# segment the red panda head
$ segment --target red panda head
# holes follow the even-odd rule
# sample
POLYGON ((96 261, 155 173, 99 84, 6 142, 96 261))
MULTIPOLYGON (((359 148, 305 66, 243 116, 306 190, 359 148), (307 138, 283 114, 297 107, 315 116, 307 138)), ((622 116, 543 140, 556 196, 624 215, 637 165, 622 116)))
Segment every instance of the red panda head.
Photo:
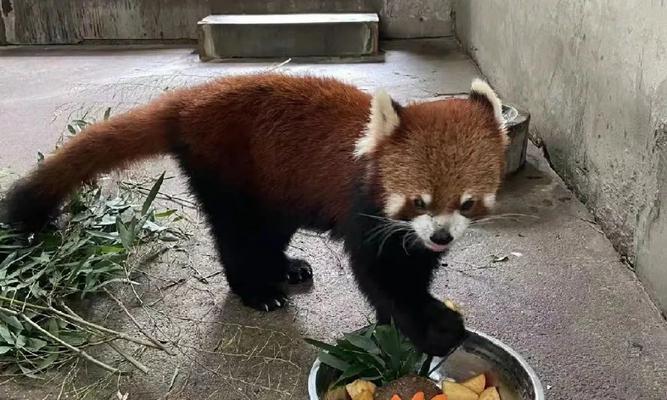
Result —
POLYGON ((503 179, 507 138, 500 100, 488 84, 480 80, 474 80, 469 98, 416 103, 401 107, 384 92, 379 92, 373 97, 368 125, 365 134, 356 143, 355 156, 373 159, 382 195, 385 216, 407 228, 417 241, 432 251, 445 251, 451 241, 460 237, 469 224, 470 220, 484 215, 493 207, 496 194, 503 179))

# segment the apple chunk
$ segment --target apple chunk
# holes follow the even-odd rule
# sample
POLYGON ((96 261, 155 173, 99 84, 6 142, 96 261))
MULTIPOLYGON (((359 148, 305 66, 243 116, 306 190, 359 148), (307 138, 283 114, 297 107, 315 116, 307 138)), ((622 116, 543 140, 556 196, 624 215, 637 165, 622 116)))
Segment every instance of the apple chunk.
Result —
POLYGON ((448 400, 478 400, 478 394, 473 391, 467 387, 457 383, 444 380, 442 384, 443 393, 446 395, 448 400))
POLYGON ((465 381, 461 382, 462 385, 470 389, 476 393, 479 394, 483 392, 486 386, 486 378, 484 374, 480 374, 476 376, 469 379, 465 381))
POLYGON ((486 389, 480 394, 479 400, 500 400, 500 396, 496 388, 494 387, 490 387, 486 389))

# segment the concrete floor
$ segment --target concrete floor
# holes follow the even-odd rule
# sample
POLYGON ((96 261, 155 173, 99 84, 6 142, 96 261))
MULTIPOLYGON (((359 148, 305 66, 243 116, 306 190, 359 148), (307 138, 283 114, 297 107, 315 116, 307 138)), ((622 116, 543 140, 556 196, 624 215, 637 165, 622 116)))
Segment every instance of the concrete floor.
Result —
MULTIPOLYGON (((508 180, 500 198, 500 211, 537 216, 516 221, 504 220, 468 232, 447 258, 448 266, 439 271, 432 291, 439 297, 450 297, 463 306, 470 326, 501 339, 524 355, 543 381, 548 399, 627 399, 660 400, 667 398, 667 325, 631 271, 620 260, 583 205, 579 203, 532 145, 525 169, 508 180), (510 257, 505 263, 489 263, 493 255, 510 257)), ((195 235, 182 246, 184 251, 166 253, 159 264, 144 268, 141 290, 144 306, 140 306, 129 290, 119 294, 138 320, 157 337, 170 341, 175 357, 149 350, 135 353, 152 371, 107 381, 106 393, 89 398, 116 398, 116 391, 129 394, 129 399, 306 399, 306 375, 316 353, 300 339, 305 336, 329 340, 364 323, 370 311, 355 286, 340 244, 304 231, 295 238, 290 251, 309 260, 315 268, 314 286, 293 295, 289 308, 268 315, 243 308, 229 292, 205 228, 194 210, 185 210, 194 217, 187 228, 195 235)), ((50 151, 69 119, 86 111, 99 116, 106 107, 121 110, 146 101, 168 88, 199 82, 217 76, 267 68, 269 64, 201 64, 189 49, 84 50, 53 48, 0 50, 0 167, 23 173, 34 164, 36 151, 50 151)), ((466 92, 472 78, 480 74, 475 65, 449 40, 384 42, 385 64, 287 65, 280 69, 296 73, 327 74, 350 81, 367 90, 382 86, 400 100, 466 92)), ((0 384, 1 399, 56 399, 61 385, 11 381, 0 384)), ((165 189, 174 194, 186 190, 174 164, 166 158, 132 169, 132 177, 151 176, 166 168, 174 177, 165 189)), ((95 302, 92 315, 114 327, 136 333, 136 327, 109 303, 99 300, 95 302)), ((76 383, 79 388, 99 377, 97 371, 81 371, 76 383)), ((77 396, 68 386, 69 399, 77 396)))

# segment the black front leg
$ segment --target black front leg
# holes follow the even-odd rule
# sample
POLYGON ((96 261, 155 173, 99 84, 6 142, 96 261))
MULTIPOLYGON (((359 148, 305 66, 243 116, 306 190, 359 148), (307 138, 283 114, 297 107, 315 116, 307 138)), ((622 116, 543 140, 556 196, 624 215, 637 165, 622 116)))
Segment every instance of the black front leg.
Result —
POLYGON ((424 248, 404 248, 403 233, 398 232, 387 238, 373 239, 369 240, 369 235, 382 221, 359 213, 347 223, 344 233, 345 247, 350 256, 351 265, 357 281, 361 289, 371 303, 376 309, 379 323, 386 323, 392 317, 399 328, 415 345, 420 350, 431 355, 442 356, 446 355, 459 346, 465 337, 465 330, 461 315, 445 306, 442 301, 436 299, 429 293, 429 289, 433 273, 439 262, 439 255, 424 248))

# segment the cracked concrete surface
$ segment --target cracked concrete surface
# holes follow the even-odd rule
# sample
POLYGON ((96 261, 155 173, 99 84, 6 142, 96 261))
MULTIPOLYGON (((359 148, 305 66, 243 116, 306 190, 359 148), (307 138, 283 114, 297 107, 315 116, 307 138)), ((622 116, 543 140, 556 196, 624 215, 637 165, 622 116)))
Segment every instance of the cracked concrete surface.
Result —
MULTIPOLYGON (((586 210, 548 166, 536 148, 530 146, 527 167, 507 181, 500 198, 500 212, 528 215, 512 219, 504 218, 469 231, 448 256, 434 283, 433 292, 441 297, 449 297, 463 306, 470 326, 501 339, 524 355, 540 376, 549 399, 625 399, 664 400, 667 396, 667 326, 632 272, 627 269, 586 210), (492 256, 508 256, 507 262, 491 263, 492 256)), ((309 232, 299 232, 289 251, 310 261, 315 269, 314 284, 293 294, 288 309, 265 315, 242 307, 236 297, 230 295, 207 232, 195 209, 184 210, 193 218, 187 227, 194 237, 181 245, 185 249, 166 253, 158 263, 145 267, 140 279, 143 307, 128 289, 117 293, 137 319, 155 336, 172 341, 176 355, 127 347, 152 371, 110 380, 96 398, 114 398, 116 391, 129 394, 130 399, 306 399, 305 379, 316 352, 300 339, 305 336, 328 340, 363 324, 371 311, 356 288, 340 244, 309 232)), ((34 164, 36 151, 49 151, 64 129, 66 120, 87 111, 99 116, 107 106, 121 110, 154 97, 167 88, 191 84, 217 76, 267 68, 269 64, 200 64, 190 49, 176 48, 121 50, 117 49, 35 48, 0 51, 0 167, 23 173, 34 164)), ((384 42, 387 56, 384 64, 326 65, 287 64, 283 71, 333 75, 370 90, 383 86, 399 100, 467 92, 471 79, 480 73, 474 64, 449 40, 384 42)), ((57 399, 60 385, 2 379, 0 386, 1 399, 57 399)), ((167 181, 166 192, 183 194, 183 180, 171 160, 163 159, 137 166, 128 173, 135 178, 156 175, 165 168, 175 178, 167 181)), ((136 327, 109 301, 101 299, 91 303, 91 318, 103 319, 114 328, 138 334, 136 327)), ((80 372, 77 381, 79 388, 104 376, 90 367, 80 372)), ((68 399, 78 394, 68 388, 68 399)))

